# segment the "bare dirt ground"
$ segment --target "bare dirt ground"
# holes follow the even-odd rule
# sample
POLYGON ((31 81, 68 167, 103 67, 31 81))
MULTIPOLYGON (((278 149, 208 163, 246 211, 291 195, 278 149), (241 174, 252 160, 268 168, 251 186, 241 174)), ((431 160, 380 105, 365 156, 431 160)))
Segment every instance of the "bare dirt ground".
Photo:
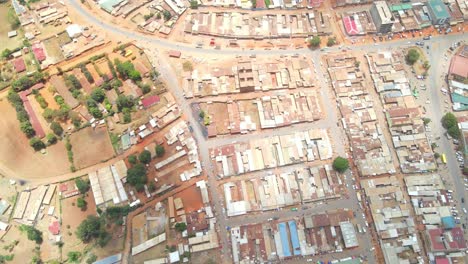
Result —
POLYGON ((63 141, 56 144, 47 148, 46 154, 42 154, 33 150, 29 145, 28 139, 24 135, 19 128, 19 123, 16 117, 16 112, 6 99, 0 101, 0 111, 2 115, 0 122, 0 174, 15 179, 37 179, 43 177, 49 177, 63 174, 69 171, 69 163, 67 159, 66 152, 63 141))
POLYGON ((115 154, 106 127, 100 127, 93 129, 92 127, 88 127, 79 131, 75 133, 70 136, 70 142, 72 146, 72 150, 74 155, 74 162, 77 169, 87 167, 112 158, 115 154))
POLYGON ((61 228, 62 240, 64 243, 62 250, 62 255, 66 256, 69 251, 82 251, 86 245, 84 244, 76 237, 75 232, 80 223, 90 215, 96 215, 96 209, 93 194, 89 190, 85 198, 87 203, 87 207, 86 211, 81 211, 81 209, 76 206, 76 201, 81 196, 76 196, 61 200, 61 205, 62 209, 61 216, 62 224, 61 228))
POLYGON ((183 202, 185 212, 188 213, 199 210, 202 206, 203 208, 203 203, 200 191, 199 190, 196 186, 192 186, 194 187, 188 188, 179 193, 174 196, 174 198, 181 198, 183 202))
POLYGON ((7 263, 30 263, 31 258, 33 253, 32 252, 35 246, 36 246, 35 242, 28 240, 26 234, 22 234, 18 228, 20 225, 15 222, 12 222, 10 228, 8 232, 5 236, 0 243, 0 255, 7 255, 14 254, 14 257, 12 261, 7 263), (4 246, 8 246, 15 240, 20 241, 14 248, 11 252, 4 249, 4 246))

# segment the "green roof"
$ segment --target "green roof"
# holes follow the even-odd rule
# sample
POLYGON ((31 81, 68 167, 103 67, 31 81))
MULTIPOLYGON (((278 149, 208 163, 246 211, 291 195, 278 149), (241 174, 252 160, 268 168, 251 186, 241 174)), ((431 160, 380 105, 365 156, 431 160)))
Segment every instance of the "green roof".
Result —
POLYGON ((450 15, 444 3, 440 0, 429 0, 428 3, 429 7, 431 8, 434 13, 436 17, 436 19, 439 19, 450 18, 450 15))
POLYGON ((460 94, 456 93, 452 93, 451 96, 453 103, 458 103, 459 105, 458 109, 455 110, 460 111, 468 110, 468 97, 466 97, 460 94))
POLYGON ((120 3, 124 1, 125 0, 100 0, 99 3, 100 7, 109 13, 111 13, 115 7, 116 6, 120 4, 120 3))
POLYGON ((397 11, 406 10, 412 9, 412 5, 407 3, 404 4, 392 5, 390 8, 391 11, 393 12, 397 11))
POLYGON ((358 264, 362 263, 361 259, 359 258, 355 258, 353 259, 342 261, 337 262, 337 264, 358 264))

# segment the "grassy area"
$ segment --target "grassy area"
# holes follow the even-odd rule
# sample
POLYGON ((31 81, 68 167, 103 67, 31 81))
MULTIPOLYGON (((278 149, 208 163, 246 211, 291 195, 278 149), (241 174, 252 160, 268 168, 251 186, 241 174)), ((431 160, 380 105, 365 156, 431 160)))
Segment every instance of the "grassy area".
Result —
POLYGON ((14 11, 11 7, 10 3, 4 3, 0 5, 0 41, 1 45, 0 49, 2 50, 7 48, 9 49, 13 49, 21 45, 22 41, 22 32, 18 31, 18 36, 12 38, 8 38, 7 34, 9 31, 16 30, 12 26, 16 17, 16 15, 14 11))

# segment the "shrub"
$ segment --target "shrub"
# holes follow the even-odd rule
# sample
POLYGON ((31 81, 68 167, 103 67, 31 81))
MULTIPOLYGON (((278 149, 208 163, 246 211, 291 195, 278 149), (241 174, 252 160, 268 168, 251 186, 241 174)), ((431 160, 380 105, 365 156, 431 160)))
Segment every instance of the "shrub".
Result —
POLYGON ((156 153, 157 157, 161 157, 165 154, 165 150, 163 146, 161 145, 157 145, 155 148, 156 153))

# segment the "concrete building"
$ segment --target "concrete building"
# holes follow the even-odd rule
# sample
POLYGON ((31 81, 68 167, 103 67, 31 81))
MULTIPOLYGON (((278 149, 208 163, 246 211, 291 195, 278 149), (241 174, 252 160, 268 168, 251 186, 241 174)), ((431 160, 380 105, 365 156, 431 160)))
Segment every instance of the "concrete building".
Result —
POLYGON ((433 24, 437 25, 441 25, 446 24, 450 22, 450 15, 447 8, 443 2, 444 1, 438 0, 429 0, 427 4, 430 16, 433 24))
POLYGON ((374 2, 370 10, 371 15, 377 30, 377 33, 382 33, 382 34, 391 32, 394 21, 394 19, 390 10, 386 2, 384 1, 378 1, 374 2))

